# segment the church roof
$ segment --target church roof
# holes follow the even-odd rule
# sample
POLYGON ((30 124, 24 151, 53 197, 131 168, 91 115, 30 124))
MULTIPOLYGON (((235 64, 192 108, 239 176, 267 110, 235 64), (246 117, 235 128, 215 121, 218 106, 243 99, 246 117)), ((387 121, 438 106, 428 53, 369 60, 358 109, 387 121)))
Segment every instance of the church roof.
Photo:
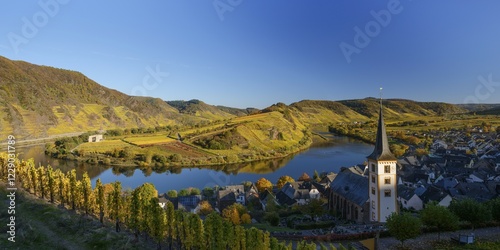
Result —
POLYGON ((397 160, 397 159, 392 153, 390 150, 386 132, 383 117, 382 107, 381 105, 380 111, 377 132, 375 146, 374 151, 366 158, 379 161, 388 161, 397 160))
POLYGON ((368 178, 358 174, 348 171, 341 171, 337 176, 330 185, 331 190, 339 195, 352 202, 362 207, 367 201, 369 197, 369 187, 368 178))

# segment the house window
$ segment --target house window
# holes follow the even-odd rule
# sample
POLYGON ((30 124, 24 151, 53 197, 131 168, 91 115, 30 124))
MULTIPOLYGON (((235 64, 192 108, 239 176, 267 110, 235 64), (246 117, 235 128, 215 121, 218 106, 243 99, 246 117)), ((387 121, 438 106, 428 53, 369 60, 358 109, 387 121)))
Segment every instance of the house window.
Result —
POLYGON ((375 201, 372 201, 372 208, 375 208, 375 201))
POLYGON ((372 172, 375 172, 375 164, 371 164, 371 168, 372 172))
POLYGON ((375 183, 375 176, 373 175, 372 174, 371 179, 372 183, 375 183))
POLYGON ((385 178, 385 184, 391 184, 391 179, 392 178, 389 177, 385 178))
POLYGON ((371 192, 374 196, 375 194, 375 189, 376 188, 372 187, 371 192))
POLYGON ((385 165, 384 168, 384 173, 390 173, 391 172, 390 169, 390 165, 385 165))
POLYGON ((384 191, 385 197, 391 197, 391 190, 386 190, 384 191))

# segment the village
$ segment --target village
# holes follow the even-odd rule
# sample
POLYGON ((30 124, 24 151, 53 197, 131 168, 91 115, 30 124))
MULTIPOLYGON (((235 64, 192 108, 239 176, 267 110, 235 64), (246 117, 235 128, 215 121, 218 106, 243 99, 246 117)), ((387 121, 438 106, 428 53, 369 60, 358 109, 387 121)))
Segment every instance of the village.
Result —
POLYGON ((262 178, 255 183, 247 182, 241 184, 200 190, 183 191, 184 196, 170 193, 160 194, 160 206, 165 207, 165 203, 172 202, 175 208, 203 215, 208 206, 212 210, 224 215, 237 204, 238 208, 251 215, 251 221, 238 220, 232 222, 243 223, 250 223, 254 226, 263 225, 261 229, 269 230, 275 237, 288 238, 329 234, 344 235, 355 235, 386 230, 385 223, 386 216, 393 212, 419 212, 431 203, 448 208, 452 202, 469 199, 482 203, 500 197, 500 134, 495 132, 485 133, 479 128, 473 128, 472 132, 455 130, 433 133, 433 143, 428 154, 421 156, 407 154, 397 159, 390 153, 381 111, 377 139, 374 151, 363 164, 349 167, 343 167, 339 173, 314 173, 312 179, 306 172, 295 180, 288 176, 281 177, 274 185, 269 181, 262 178))

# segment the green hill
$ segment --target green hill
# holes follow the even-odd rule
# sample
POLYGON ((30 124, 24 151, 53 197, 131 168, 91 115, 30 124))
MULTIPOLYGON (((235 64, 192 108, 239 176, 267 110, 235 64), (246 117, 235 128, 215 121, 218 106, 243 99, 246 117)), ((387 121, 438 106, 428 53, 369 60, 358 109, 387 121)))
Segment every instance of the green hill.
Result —
POLYGON ((79 72, 32 64, 20 61, 13 61, 0 56, 0 136, 5 137, 9 134, 15 134, 18 138, 34 139, 59 134, 118 128, 151 127, 176 124, 181 125, 192 125, 206 119, 223 119, 234 115, 220 111, 207 115, 202 112, 191 115, 183 115, 175 108, 158 98, 128 96, 118 91, 100 85, 79 72))
MULTIPOLYGON (((14 134, 21 139, 43 138, 52 135, 119 128, 148 128, 169 125, 178 125, 182 127, 192 127, 196 125, 198 130, 203 127, 213 126, 214 122, 228 120, 260 113, 279 112, 288 123, 281 124, 294 127, 325 125, 338 122, 365 121, 374 120, 378 116, 379 100, 375 98, 336 101, 316 100, 303 100, 289 105, 278 103, 262 110, 250 108, 244 109, 210 105, 199 100, 181 101, 164 101, 158 98, 129 96, 118 91, 100 85, 79 72, 32 64, 0 57, 0 136, 5 137, 9 134, 14 134)), ((468 112, 471 107, 435 102, 418 102, 400 99, 384 100, 384 112, 386 119, 395 121, 419 119, 424 116, 441 116, 468 112)), ((200 130, 213 130, 213 127, 200 130)), ((480 110, 487 109, 483 106, 480 110)))

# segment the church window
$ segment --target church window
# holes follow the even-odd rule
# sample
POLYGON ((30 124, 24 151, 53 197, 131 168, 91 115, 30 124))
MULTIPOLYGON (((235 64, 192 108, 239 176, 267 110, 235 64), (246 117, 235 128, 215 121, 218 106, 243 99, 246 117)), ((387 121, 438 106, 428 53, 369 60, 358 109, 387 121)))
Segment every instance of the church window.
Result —
POLYGON ((391 179, 392 178, 389 177, 385 178, 385 184, 391 184, 391 179))
POLYGON ((390 165, 385 165, 384 168, 384 173, 390 173, 391 172, 390 169, 390 165))
POLYGON ((374 196, 375 194, 375 189, 376 188, 372 187, 371 192, 374 196))
POLYGON ((371 179, 372 183, 375 183, 375 176, 373 175, 372 174, 371 179))
POLYGON ((384 191, 385 197, 391 197, 391 190, 386 190, 384 191))
POLYGON ((375 164, 371 164, 371 171, 374 172, 375 172, 375 164))

